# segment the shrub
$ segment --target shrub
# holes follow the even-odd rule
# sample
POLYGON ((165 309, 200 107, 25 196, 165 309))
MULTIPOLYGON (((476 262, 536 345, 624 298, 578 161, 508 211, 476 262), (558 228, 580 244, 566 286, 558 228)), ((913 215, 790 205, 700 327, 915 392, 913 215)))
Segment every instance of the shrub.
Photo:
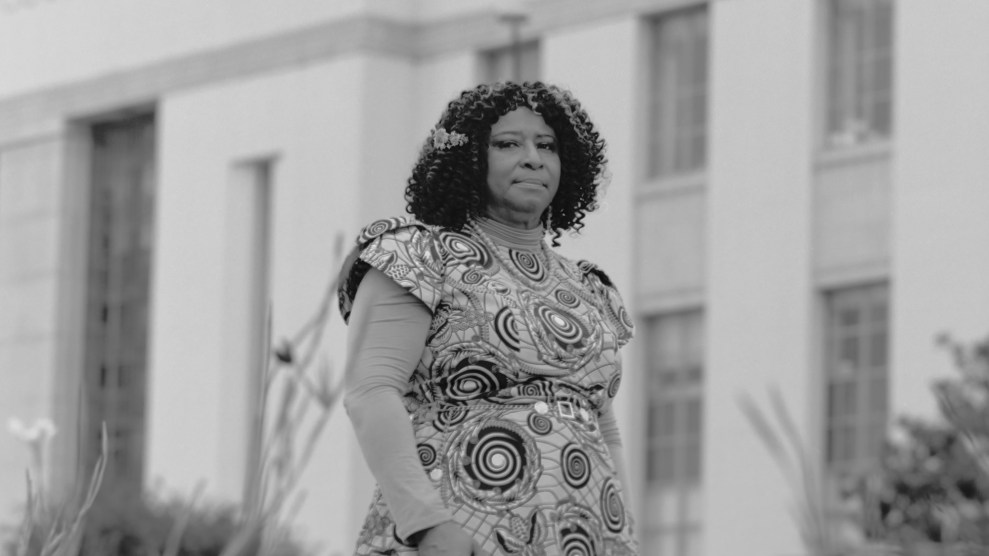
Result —
MULTIPOLYGON (((156 556, 170 552, 176 556, 219 556, 238 532, 241 522, 238 506, 233 505, 196 503, 194 499, 188 501, 178 497, 165 498, 159 495, 136 493, 105 484, 88 514, 84 524, 79 556, 156 556), (170 539, 177 544, 168 551, 170 539)), ((290 538, 287 529, 277 528, 277 540, 265 556, 302 556, 308 552, 301 544, 290 538)), ((37 523, 27 550, 27 556, 41 555, 45 537, 54 523, 37 523)), ((5 546, 5 556, 18 556, 13 542, 5 546)))
POLYGON ((870 537, 906 545, 922 542, 973 544, 984 547, 989 546, 989 339, 967 347, 943 335, 938 341, 951 355, 958 373, 935 382, 933 386, 941 417, 938 421, 906 417, 899 419, 897 425, 904 434, 902 440, 887 442, 877 470, 861 479, 851 494, 861 502, 860 524, 870 537))

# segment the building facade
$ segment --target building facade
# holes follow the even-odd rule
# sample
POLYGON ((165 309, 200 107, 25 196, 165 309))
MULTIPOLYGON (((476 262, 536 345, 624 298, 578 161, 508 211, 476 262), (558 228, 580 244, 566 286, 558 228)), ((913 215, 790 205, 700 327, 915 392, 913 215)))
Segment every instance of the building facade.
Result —
MULTIPOLYGON (((539 0, 516 5, 527 15, 514 31, 503 7, 482 0, 222 0, 216 1, 0 0, 0 418, 52 417, 57 427, 47 479, 61 489, 97 454, 98 420, 107 422, 113 451, 108 472, 116 483, 188 493, 205 483, 207 496, 239 501, 249 477, 251 401, 259 389, 259 354, 271 299, 270 330, 286 337, 306 323, 333 274, 340 244, 372 219, 403 213, 402 190, 420 143, 450 98, 476 83, 518 76, 566 85, 580 98, 609 143, 610 184, 580 238, 564 238, 564 252, 599 263, 619 285, 639 328, 627 351, 620 413, 642 554, 684 556, 732 554, 796 555, 806 553, 790 509, 798 502, 740 407, 744 398, 769 407, 768 391, 780 391, 830 492, 845 476, 866 466, 895 416, 934 412, 929 380, 950 371, 951 362, 933 343, 941 331, 969 341, 987 334, 989 277, 989 103, 989 3, 981 0, 539 0)), ((373 486, 342 410, 336 410, 301 483, 308 496, 294 522, 304 538, 321 542, 328 553, 349 552, 373 486)), ((0 436, 0 510, 15 522, 29 456, 12 436, 0 436)), ((324 351, 334 369, 343 366, 345 327, 336 317, 325 332, 324 351)))

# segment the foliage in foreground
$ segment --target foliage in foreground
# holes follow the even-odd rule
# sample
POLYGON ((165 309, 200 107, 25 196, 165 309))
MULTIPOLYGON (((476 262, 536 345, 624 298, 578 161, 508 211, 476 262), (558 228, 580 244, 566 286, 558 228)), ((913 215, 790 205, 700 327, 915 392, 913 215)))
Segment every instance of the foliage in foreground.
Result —
MULTIPOLYGON (((56 550, 55 554, 77 554, 81 556, 148 556, 152 555, 191 556, 219 556, 237 534, 240 525, 239 510, 235 505, 203 504, 175 497, 170 499, 150 494, 144 495, 104 486, 86 515, 77 546, 56 550)), ((58 526, 53 521, 35 523, 34 531, 20 553, 12 543, 6 547, 6 556, 16 556, 20 554, 38 555, 50 553, 51 549, 45 549, 48 531, 58 526)), ((303 556, 305 549, 282 534, 266 553, 272 556, 303 556)))
MULTIPOLYGON (((309 553, 290 537, 289 524, 305 498, 297 487, 342 390, 339 384, 331 385, 332 370, 321 349, 325 328, 336 300, 337 280, 331 280, 314 314, 291 339, 283 339, 276 350, 267 345, 264 354, 266 365, 260 395, 254 406, 251 432, 261 449, 250 468, 256 471, 249 479, 251 489, 242 505, 199 505, 197 492, 190 500, 167 500, 145 493, 127 492, 102 484, 108 447, 104 428, 102 451, 82 500, 55 508, 41 479, 46 475, 43 445, 53 435, 29 440, 28 445, 32 453, 32 466, 27 475, 28 496, 22 522, 14 540, 2 546, 7 556, 298 556, 309 553)), ((337 237, 336 260, 340 258, 343 242, 337 237)), ((267 339, 271 337, 269 313, 267 339)))
POLYGON ((862 478, 853 494, 862 504, 862 527, 871 536, 904 545, 925 542, 989 547, 989 339, 968 347, 943 335, 938 341, 951 354, 957 374, 935 381, 933 388, 940 414, 938 421, 903 416, 897 423, 902 434, 901 440, 888 442, 876 471, 862 478))
POLYGON ((875 468, 855 479, 844 494, 849 505, 841 508, 827 502, 831 498, 824 490, 825 474, 802 437, 778 390, 771 391, 771 415, 764 412, 747 396, 740 400, 741 408, 777 464, 795 496, 793 511, 804 545, 811 555, 881 554, 989 554, 989 338, 968 347, 944 335, 937 342, 951 354, 957 374, 935 381, 932 388, 940 413, 940 419, 927 420, 914 417, 901 417, 897 422, 901 438, 887 441, 875 468), (843 523, 855 526, 854 535, 842 527, 843 523))

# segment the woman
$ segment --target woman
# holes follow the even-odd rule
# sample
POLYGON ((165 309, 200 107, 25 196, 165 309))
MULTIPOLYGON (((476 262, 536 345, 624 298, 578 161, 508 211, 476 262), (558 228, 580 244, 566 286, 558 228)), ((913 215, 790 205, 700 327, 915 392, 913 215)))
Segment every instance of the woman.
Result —
POLYGON ((544 244, 544 233, 552 232, 555 247, 563 230, 580 230, 585 214, 593 209, 605 168, 604 144, 581 106, 568 91, 539 83, 482 85, 452 101, 424 145, 406 189, 407 209, 415 218, 378 221, 365 228, 344 268, 340 291, 341 312, 350 325, 345 404, 363 452, 378 485, 355 554, 484 555, 632 555, 637 552, 623 491, 626 487, 619 435, 611 405, 621 378, 619 350, 632 336, 632 324, 609 277, 590 263, 569 261, 544 244))

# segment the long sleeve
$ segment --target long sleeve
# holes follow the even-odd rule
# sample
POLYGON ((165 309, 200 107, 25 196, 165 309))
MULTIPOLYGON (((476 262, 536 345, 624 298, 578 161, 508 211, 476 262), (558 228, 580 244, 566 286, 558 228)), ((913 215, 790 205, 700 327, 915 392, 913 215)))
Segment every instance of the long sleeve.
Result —
POLYGON ((411 423, 402 401, 410 377, 421 357, 429 330, 432 315, 421 301, 376 269, 370 269, 360 283, 351 311, 344 403, 365 459, 376 480, 397 527, 397 535, 403 539, 416 532, 450 520, 452 516, 421 466, 411 423))
POLYGON ((607 445, 618 474, 622 489, 626 497, 630 496, 632 486, 629 482, 625 463, 623 447, 620 431, 617 422, 612 405, 609 404, 603 411, 598 419, 598 423, 603 439, 607 445))

